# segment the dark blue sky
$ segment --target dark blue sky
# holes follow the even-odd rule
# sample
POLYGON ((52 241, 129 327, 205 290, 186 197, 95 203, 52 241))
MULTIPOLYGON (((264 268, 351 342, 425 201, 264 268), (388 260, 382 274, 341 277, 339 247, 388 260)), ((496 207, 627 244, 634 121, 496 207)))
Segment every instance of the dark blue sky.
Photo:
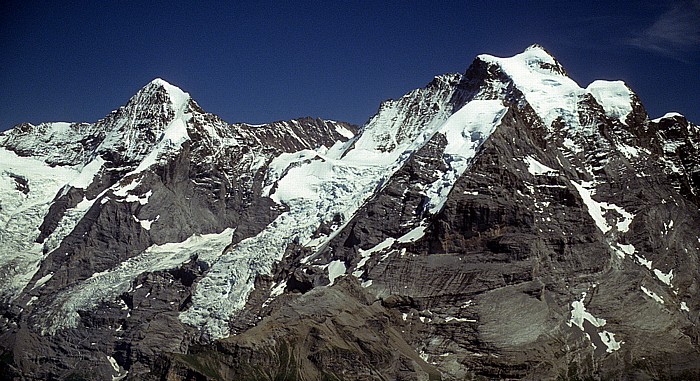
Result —
POLYGON ((202 107, 230 122, 260 123, 309 115, 363 124, 376 110, 381 100, 399 96, 430 81, 434 75, 450 72, 463 72, 480 52, 506 57, 517 53, 538 42, 554 54, 582 87, 595 79, 623 79, 639 94, 653 118, 669 111, 678 111, 700 124, 700 1, 579 2, 473 1, 447 2, 435 1, 231 2, 198 1, 176 2, 134 1, 3 1, 0 6, 0 131, 21 122, 64 121, 95 121, 119 106, 154 77, 161 77, 191 94, 202 107))

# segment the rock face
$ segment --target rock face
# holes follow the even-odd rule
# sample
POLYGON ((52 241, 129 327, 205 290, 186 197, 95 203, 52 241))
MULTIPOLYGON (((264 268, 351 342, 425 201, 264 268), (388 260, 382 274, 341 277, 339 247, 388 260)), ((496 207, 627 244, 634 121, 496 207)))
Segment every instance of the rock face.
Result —
POLYGON ((125 105, 95 124, 22 124, 0 135, 0 270, 2 306, 0 371, 5 379, 154 379, 182 380, 377 379, 418 380, 509 379, 696 379, 700 377, 699 285, 700 277, 700 128, 675 112, 650 121, 638 97, 622 82, 596 81, 584 89, 569 78, 560 63, 536 44, 513 58, 479 55, 463 75, 444 75, 399 99, 386 101, 362 129, 339 122, 303 119, 260 126, 228 124, 202 110, 187 94, 159 79, 149 84, 125 105))

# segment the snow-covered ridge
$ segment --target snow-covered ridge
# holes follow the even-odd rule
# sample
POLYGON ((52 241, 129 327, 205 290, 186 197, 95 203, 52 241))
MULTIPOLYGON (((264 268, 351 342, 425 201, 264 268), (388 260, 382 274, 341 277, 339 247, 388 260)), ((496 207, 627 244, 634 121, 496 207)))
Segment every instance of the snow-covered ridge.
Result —
POLYGON ((651 120, 652 122, 657 123, 665 119, 685 118, 685 116, 679 113, 675 112, 670 112, 668 113, 667 113, 661 117, 651 120))
POLYGON ((554 121, 561 120, 568 126, 580 129, 588 126, 581 126, 579 120, 579 103, 585 99, 586 94, 591 94, 603 108, 608 116, 624 123, 627 116, 631 111, 632 94, 628 87, 621 81, 595 81, 584 90, 573 80, 569 77, 556 59, 540 46, 533 45, 521 53, 509 58, 501 58, 488 55, 481 55, 477 57, 481 60, 499 66, 505 75, 512 79, 515 86, 523 93, 525 98, 548 128, 554 121))
POLYGON ((60 165, 85 166, 97 156, 118 156, 124 161, 130 163, 141 161, 159 139, 160 135, 174 119, 186 112, 190 99, 190 95, 160 79, 155 79, 140 90, 124 105, 96 123, 43 123, 37 126, 22 124, 0 134, 0 145, 23 156, 31 156, 52 165, 60 165))
MULTIPOLYGON (((258 235, 242 241, 212 265, 208 273, 198 284, 192 299, 193 306, 179 316, 182 321, 201 328, 213 339, 229 336, 228 321, 233 314, 244 306, 251 291, 256 275, 269 273, 274 263, 281 259, 286 246, 294 240, 311 247, 319 247, 331 237, 325 236, 312 240, 312 236, 320 224, 339 216, 346 223, 373 193, 383 184, 422 146, 443 127, 454 111, 449 103, 456 88, 459 76, 437 79, 424 89, 414 90, 398 100, 385 102, 378 113, 364 126, 359 135, 346 143, 337 143, 331 147, 280 155, 270 163, 263 195, 268 195, 275 201, 288 207, 289 211, 284 213, 258 235)), ((457 148, 474 148, 464 142, 464 137, 452 139, 457 148)), ((444 133, 460 133, 463 123, 444 133)), ((334 265, 332 275, 337 277, 340 265, 334 265)), ((473 134, 467 133, 465 137, 470 139, 473 134)), ((496 119, 491 114, 489 121, 496 119)))
POLYGON ((604 109, 607 116, 613 119, 618 119, 621 123, 626 124, 626 118, 632 111, 632 101, 633 93, 623 81, 606 81, 598 80, 591 83, 586 89, 604 109))

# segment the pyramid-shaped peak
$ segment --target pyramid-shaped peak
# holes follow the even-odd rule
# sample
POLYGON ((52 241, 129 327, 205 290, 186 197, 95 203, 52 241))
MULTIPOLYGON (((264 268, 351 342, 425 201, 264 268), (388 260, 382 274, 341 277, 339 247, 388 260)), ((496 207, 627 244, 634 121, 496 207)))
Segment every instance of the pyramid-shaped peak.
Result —
POLYGON ((536 57, 545 62, 550 62, 559 66, 560 66, 554 55, 541 45, 539 44, 532 44, 524 50, 524 52, 516 56, 522 55, 528 57, 536 57))
POLYGON ((155 98, 160 100, 161 94, 166 95, 167 99, 161 100, 166 102, 169 100, 172 104, 174 109, 180 109, 190 101, 190 95, 182 90, 178 87, 173 85, 161 78, 155 78, 141 89, 134 98, 142 101, 146 99, 150 99, 155 98))
POLYGON ((525 49, 525 52, 532 51, 540 51, 545 53, 550 56, 552 56, 547 49, 542 46, 542 45, 536 43, 531 45, 525 49))

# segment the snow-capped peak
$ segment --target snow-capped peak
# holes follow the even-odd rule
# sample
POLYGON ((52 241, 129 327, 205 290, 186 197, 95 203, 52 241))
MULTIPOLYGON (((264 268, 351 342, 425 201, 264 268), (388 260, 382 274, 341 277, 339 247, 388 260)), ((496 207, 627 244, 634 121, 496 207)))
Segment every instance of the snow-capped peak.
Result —
POLYGON ((549 54, 546 50, 538 45, 532 45, 522 53, 509 58, 501 58, 489 55, 481 55, 477 57, 481 60, 499 67, 503 73, 511 79, 513 83, 523 94, 527 100, 547 126, 563 115, 566 119, 578 119, 575 110, 583 91, 577 83, 567 76, 565 71, 556 59, 549 54))
POLYGON ((658 123, 662 120, 667 119, 671 119, 680 118, 685 119, 685 116, 677 112, 669 112, 659 118, 653 119, 652 122, 657 123, 658 123))
POLYGON ((535 52, 535 54, 543 55, 542 54, 548 56, 551 60, 555 60, 554 56, 545 48, 541 45, 536 43, 527 47, 524 52, 535 52))
POLYGON ((558 61, 542 46, 535 44, 527 48, 524 52, 508 58, 501 58, 488 55, 480 55, 479 59, 500 68, 503 73, 512 80, 515 87, 521 91, 526 99, 547 126, 551 126, 554 121, 559 120, 576 129, 580 128, 579 115, 579 103, 591 96, 602 106, 607 116, 625 123, 627 117, 632 110, 634 94, 623 81, 596 81, 592 83, 585 89, 581 88, 567 73, 558 61))
POLYGON ((172 105, 173 109, 177 111, 182 110, 191 98, 190 95, 179 88, 160 78, 155 78, 145 86, 136 94, 135 98, 143 100, 151 97, 144 98, 144 95, 150 95, 156 93, 161 89, 165 91, 169 101, 172 105))

